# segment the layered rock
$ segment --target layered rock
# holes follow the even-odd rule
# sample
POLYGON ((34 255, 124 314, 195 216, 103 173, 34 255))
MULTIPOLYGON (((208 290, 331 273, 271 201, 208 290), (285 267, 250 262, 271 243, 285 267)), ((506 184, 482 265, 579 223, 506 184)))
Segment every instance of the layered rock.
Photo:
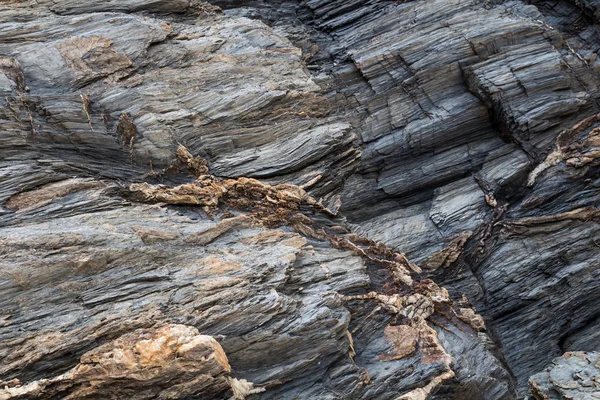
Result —
POLYGON ((170 398, 198 394, 205 396, 215 396, 229 389, 228 374, 231 370, 226 356, 218 342, 209 336, 199 335, 197 329, 182 325, 166 325, 159 328, 139 329, 126 334, 83 355, 80 362, 76 367, 57 377, 32 382, 20 387, 17 382, 9 382, 5 389, 0 392, 0 398, 11 399, 54 398, 58 397, 75 399, 90 398, 108 398, 123 397, 139 399, 170 398))
MULTIPOLYGON (((235 377, 255 383, 265 398, 306 396, 322 398, 345 396, 393 398, 406 391, 406 399, 426 395, 455 375, 471 380, 474 389, 509 394, 506 372, 480 340, 482 327, 466 317, 470 308, 454 310, 446 290, 427 280, 416 283, 418 268, 390 249, 353 235, 327 218, 327 210, 300 188, 290 185, 269 186, 253 179, 223 180, 202 174, 195 182, 170 188, 165 185, 132 184, 122 196, 130 200, 164 204, 148 206, 122 203, 113 210, 47 218, 48 209, 65 208, 77 198, 77 204, 110 204, 117 188, 95 182, 63 182, 14 196, 6 203, 16 214, 29 215, 29 221, 42 220, 37 223, 3 229, 1 240, 5 262, 4 275, 2 376, 7 380, 18 379, 23 385, 7 389, 7 399, 27 394, 52 398, 55 385, 77 394, 79 367, 52 378, 47 375, 68 369, 82 354, 80 364, 92 354, 117 346, 113 343, 95 350, 96 344, 138 337, 140 330, 173 323, 184 324, 220 340, 235 377), (369 278, 367 265, 402 293, 391 296, 377 294, 344 296, 339 293, 387 290, 369 278), (415 332, 411 350, 399 352, 397 325, 415 332), (480 375, 470 362, 477 360, 502 378, 480 375), (207 220, 204 213, 220 214, 219 222, 207 220), (47 298, 53 299, 53 313, 47 313, 47 298), (170 209, 165 204, 196 207, 170 209), (475 382, 485 382, 490 388, 480 388, 475 382), (366 304, 384 305, 375 311, 366 304), (372 379, 382 384, 368 384, 372 379)), ((196 171, 206 172, 187 151, 179 149, 182 164, 196 171)), ((198 387, 173 385, 169 396, 181 397, 197 393, 198 387)), ((157 396, 161 386, 135 380, 157 396)), ((178 363, 168 373, 189 377, 178 363)), ((138 367, 123 366, 132 375, 138 367)), ((119 389, 112 390, 133 390, 131 384, 119 389)))
POLYGON ((314 11, 317 26, 328 31, 339 46, 334 56, 350 61, 346 69, 356 71, 338 75, 346 80, 364 115, 364 124, 357 128, 363 149, 360 168, 345 184, 342 210, 363 234, 402 250, 449 284, 455 297, 465 292, 484 315, 523 391, 528 377, 568 349, 565 343, 577 343, 579 350, 592 350, 600 346, 593 332, 597 326, 598 305, 588 300, 597 297, 597 229, 596 159, 558 154, 556 148, 568 147, 564 138, 580 135, 578 148, 595 153, 594 133, 571 127, 578 124, 597 112, 598 82, 594 38, 597 27, 583 16, 580 25, 563 29, 574 16, 571 3, 551 6, 540 1, 541 9, 518 2, 374 2, 369 4, 311 1, 305 4, 314 11), (520 229, 516 235, 503 228, 526 216, 531 224, 550 226, 557 220, 564 221, 552 228, 520 229), (593 339, 583 345, 578 334, 593 339), (533 178, 544 171, 540 181, 533 178))
MULTIPOLYGON (((447 1, 249 1, 113 1, 96 3, 48 0, 0 4, 0 91, 6 100, 0 107, 0 254, 0 379, 4 398, 100 397, 167 398, 258 398, 471 399, 513 399, 526 392, 527 381, 565 351, 598 349, 598 207, 598 66, 593 2, 447 1)), ((550 390, 541 376, 531 381, 534 390, 550 390)))

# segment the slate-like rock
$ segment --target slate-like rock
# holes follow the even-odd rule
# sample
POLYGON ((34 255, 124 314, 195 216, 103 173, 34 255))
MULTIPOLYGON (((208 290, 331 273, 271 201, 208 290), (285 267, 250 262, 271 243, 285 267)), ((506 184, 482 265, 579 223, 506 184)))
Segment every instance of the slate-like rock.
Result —
POLYGON ((594 386, 546 378, 578 367, 589 370, 595 350, 599 349, 599 224, 600 121, 597 5, 592 1, 483 1, 479 0, 341 1, 131 0, 127 1, 27 0, 0 4, 0 339, 0 398, 142 398, 457 399, 518 399, 527 393, 529 383, 538 396, 554 396, 556 383, 578 395, 594 386), (567 351, 548 371, 529 379, 567 351))

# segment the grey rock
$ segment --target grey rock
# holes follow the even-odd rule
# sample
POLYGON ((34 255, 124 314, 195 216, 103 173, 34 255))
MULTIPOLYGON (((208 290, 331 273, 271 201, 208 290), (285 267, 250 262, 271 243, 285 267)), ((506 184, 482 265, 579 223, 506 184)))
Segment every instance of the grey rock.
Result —
MULTIPOLYGON (((564 353, 600 349, 598 242, 600 150, 597 5, 592 1, 347 1, 333 0, 287 1, 184 0, 78 1, 44 0, 0 3, 0 243, 0 399, 123 396, 186 398, 415 399, 516 399, 526 394, 528 379, 564 353), (188 353, 171 344, 157 365, 168 384, 148 372, 138 356, 127 357, 129 368, 109 360, 119 349, 155 340, 169 344, 173 338, 195 344, 188 353), (89 367, 113 371, 99 376, 97 388, 84 388, 89 367)), ((531 379, 539 393, 557 393, 548 377, 577 367, 592 371, 592 355, 555 360, 548 371, 531 379)), ((591 392, 586 383, 567 396, 591 392)))
POLYGON ((553 361, 544 371, 531 377, 529 383, 531 387, 531 399, 549 399, 553 400, 568 399, 573 399, 592 400, 598 398, 598 393, 600 393, 600 386, 598 382, 600 371, 599 354, 596 352, 584 353, 586 352, 568 352, 561 357, 557 357, 553 361))

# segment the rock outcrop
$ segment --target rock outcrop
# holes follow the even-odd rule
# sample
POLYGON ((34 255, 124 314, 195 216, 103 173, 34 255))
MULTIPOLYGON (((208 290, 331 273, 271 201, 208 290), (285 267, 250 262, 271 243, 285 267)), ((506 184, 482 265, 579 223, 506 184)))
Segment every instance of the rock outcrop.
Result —
POLYGON ((593 1, 486 1, 482 0, 342 1, 128 0, 124 1, 28 0, 0 3, 0 368, 0 399, 86 398, 381 399, 517 399, 529 393, 536 398, 595 398, 596 353, 600 346, 600 209, 600 78, 598 5, 593 1), (567 375, 576 369, 588 374, 579 380, 567 375))
POLYGON ((589 353, 579 352, 569 352, 560 357, 555 359, 552 363, 545 371, 535 375, 530 378, 531 391, 531 398, 535 400, 587 399, 592 400, 600 397, 600 355, 596 352, 589 353))
POLYGON ((76 367, 57 377, 32 382, 20 387, 17 382, 9 382, 5 389, 0 392, 0 398, 12 399, 61 398, 81 399, 86 398, 118 398, 141 399, 169 398, 201 394, 205 396, 216 396, 230 388, 227 375, 231 370, 227 358, 221 347, 215 339, 209 336, 199 335, 197 329, 182 325, 166 325, 158 328, 142 329, 130 332, 83 355, 80 362, 76 367))

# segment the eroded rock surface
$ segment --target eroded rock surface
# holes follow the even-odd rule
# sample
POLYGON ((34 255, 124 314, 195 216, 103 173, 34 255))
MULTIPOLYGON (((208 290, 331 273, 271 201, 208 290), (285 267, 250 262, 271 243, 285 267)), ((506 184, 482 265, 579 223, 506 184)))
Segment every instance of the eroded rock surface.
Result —
POLYGON ((227 390, 229 386, 227 374, 231 371, 227 358, 221 347, 214 338, 199 334, 196 328, 183 325, 165 325, 158 328, 137 329, 84 354, 76 367, 57 377, 32 382, 22 386, 12 383, 0 392, 0 398, 7 399, 60 398, 119 398, 142 399, 169 398, 200 394, 204 396, 215 396, 227 390))
MULTIPOLYGON (((583 352, 600 349, 599 192, 600 126, 597 4, 592 1, 485 1, 481 0, 341 1, 128 0, 120 1, 38 0, 0 3, 0 264, 0 398, 130 398, 393 399, 518 399, 530 389, 547 399, 557 381, 545 377, 575 361, 595 365, 583 352), (569 354, 532 379, 565 350, 569 354)), ((588 384, 575 388, 563 396, 596 395, 588 384)))
POLYGON ((535 375, 530 378, 531 392, 531 399, 546 399, 550 400, 573 399, 592 400, 600 398, 600 355, 596 352, 584 353, 586 352, 568 352, 561 357, 554 359, 552 363, 545 371, 535 375))

